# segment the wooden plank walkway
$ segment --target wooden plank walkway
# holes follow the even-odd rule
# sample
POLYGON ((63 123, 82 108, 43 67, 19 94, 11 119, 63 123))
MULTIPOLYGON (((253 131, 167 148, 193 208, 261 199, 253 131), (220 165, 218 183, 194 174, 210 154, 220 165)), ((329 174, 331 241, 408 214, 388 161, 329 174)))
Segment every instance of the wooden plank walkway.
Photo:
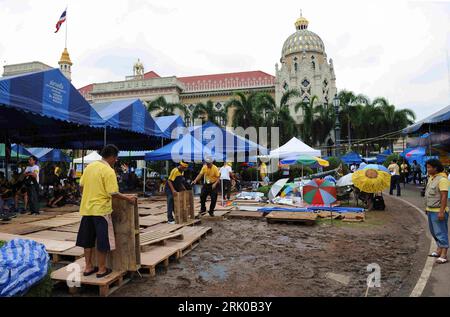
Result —
POLYGON ((62 241, 47 239, 37 238, 24 236, 22 235, 15 235, 3 233, 0 233, 0 240, 7 241, 9 241, 16 238, 21 239, 26 239, 33 240, 39 243, 41 243, 45 245, 46 249, 49 253, 65 251, 75 246, 75 242, 69 241, 62 241))
POLYGON ((318 217, 316 213, 308 212, 272 212, 265 217, 266 218, 268 223, 281 222, 291 222, 302 223, 307 225, 311 225, 315 224, 317 217, 318 217))

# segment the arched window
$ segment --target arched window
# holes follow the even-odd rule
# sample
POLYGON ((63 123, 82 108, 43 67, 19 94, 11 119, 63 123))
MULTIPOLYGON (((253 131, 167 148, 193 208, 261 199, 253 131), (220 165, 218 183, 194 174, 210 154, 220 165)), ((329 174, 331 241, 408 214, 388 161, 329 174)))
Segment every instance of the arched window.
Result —
POLYGON ((298 72, 298 65, 296 61, 294 64, 295 73, 296 72, 298 72))

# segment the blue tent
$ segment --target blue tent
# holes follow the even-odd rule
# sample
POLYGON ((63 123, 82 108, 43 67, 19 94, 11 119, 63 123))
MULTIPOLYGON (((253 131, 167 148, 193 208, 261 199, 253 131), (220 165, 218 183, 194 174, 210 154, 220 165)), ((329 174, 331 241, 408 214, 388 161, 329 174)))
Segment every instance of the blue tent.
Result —
POLYGON ((62 73, 58 68, 49 70, 7 77, 0 78, 0 128, 0 136, 7 137, 14 142, 45 146, 50 144, 61 149, 63 144, 67 148, 75 146, 71 142, 82 139, 86 141, 101 137, 103 120, 78 91, 62 73))
POLYGON ((173 116, 167 116, 157 117, 156 116, 155 121, 161 132, 163 137, 171 139, 177 139, 178 135, 172 137, 172 131, 180 127, 182 128, 186 127, 183 120, 180 116, 176 115, 171 115, 173 116))
POLYGON ((392 151, 389 149, 386 150, 382 152, 383 153, 377 155, 376 158, 376 162, 379 164, 383 164, 387 158, 388 156, 392 154, 392 151))
POLYGON ((138 99, 131 100, 120 100, 91 104, 92 106, 105 122, 105 126, 109 127, 122 129, 134 132, 151 136, 162 136, 164 135, 154 120, 150 115, 143 103, 138 99))
POLYGON ((362 163, 362 159, 361 159, 360 155, 354 152, 351 152, 341 157, 341 160, 346 164, 358 164, 362 163))
POLYGON ((135 160, 142 160, 145 158, 145 154, 149 151, 120 151, 119 154, 119 158, 127 158, 135 160))
POLYGON ((210 148, 222 153, 224 157, 229 156, 231 161, 235 153, 247 153, 251 156, 256 155, 258 150, 262 154, 268 154, 268 149, 252 141, 233 133, 210 122, 207 122, 201 126, 192 128, 190 133, 198 140, 200 140, 210 148))
POLYGON ((425 118, 406 128, 401 131, 405 134, 413 133, 418 131, 422 128, 430 125, 437 124, 442 124, 442 125, 447 127, 447 131, 449 129, 450 113, 450 106, 448 106, 431 115, 425 118))
POLYGON ((12 144, 11 146, 11 150, 17 154, 25 156, 29 156, 33 155, 28 149, 23 146, 18 145, 16 144, 12 144))
POLYGON ((167 145, 152 152, 146 153, 145 158, 146 161, 162 161, 167 160, 178 161, 183 160, 187 162, 199 162, 203 161, 207 157, 211 157, 216 160, 223 161, 223 156, 221 156, 221 153, 216 153, 208 147, 204 145, 190 134, 186 134, 180 138, 167 145))
POLYGON ((28 148, 28 151, 32 153, 33 155, 37 157, 40 162, 72 162, 72 159, 67 155, 65 153, 58 149, 44 148, 28 148))

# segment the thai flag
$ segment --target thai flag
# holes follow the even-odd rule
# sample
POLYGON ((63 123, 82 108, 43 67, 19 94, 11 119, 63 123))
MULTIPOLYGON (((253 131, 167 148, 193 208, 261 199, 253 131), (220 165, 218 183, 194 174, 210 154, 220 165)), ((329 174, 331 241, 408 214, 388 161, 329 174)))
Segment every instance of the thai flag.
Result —
POLYGON ((61 26, 66 20, 66 13, 67 9, 65 9, 65 10, 60 17, 56 25, 56 29, 55 33, 57 33, 59 30, 61 26))

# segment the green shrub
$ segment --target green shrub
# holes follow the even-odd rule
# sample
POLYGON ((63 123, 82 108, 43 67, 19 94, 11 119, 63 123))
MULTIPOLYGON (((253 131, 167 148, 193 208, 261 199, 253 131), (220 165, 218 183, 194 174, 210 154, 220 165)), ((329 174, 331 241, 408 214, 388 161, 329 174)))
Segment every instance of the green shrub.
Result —
POLYGON ((254 167, 250 167, 252 168, 249 168, 242 170, 241 174, 242 180, 247 181, 256 181, 257 177, 257 169, 254 167))
POLYGON ((333 170, 337 168, 342 164, 343 172, 344 175, 348 173, 349 172, 348 169, 347 165, 344 164, 340 158, 336 157, 330 157, 326 160, 331 164, 327 167, 324 167, 324 171, 326 171, 333 170))
POLYGON ((6 242, 5 241, 1 241, 0 239, 0 247, 2 247, 6 242))

